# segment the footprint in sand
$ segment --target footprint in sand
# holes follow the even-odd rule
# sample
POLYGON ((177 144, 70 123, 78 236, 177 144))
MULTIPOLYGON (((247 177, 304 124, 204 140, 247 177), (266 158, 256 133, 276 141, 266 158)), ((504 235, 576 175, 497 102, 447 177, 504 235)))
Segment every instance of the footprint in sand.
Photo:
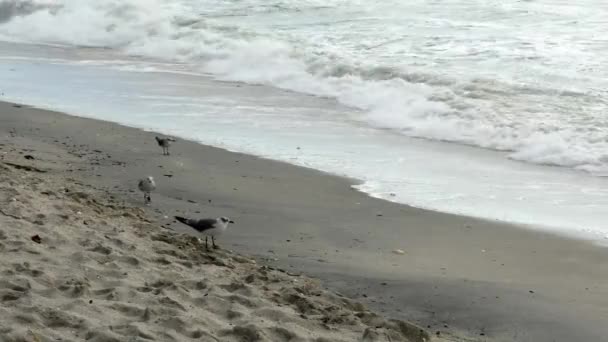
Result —
POLYGON ((86 280, 75 279, 71 278, 66 280, 56 288, 64 294, 62 295, 72 298, 76 298, 84 296, 89 294, 89 290, 90 286, 89 282, 86 280))

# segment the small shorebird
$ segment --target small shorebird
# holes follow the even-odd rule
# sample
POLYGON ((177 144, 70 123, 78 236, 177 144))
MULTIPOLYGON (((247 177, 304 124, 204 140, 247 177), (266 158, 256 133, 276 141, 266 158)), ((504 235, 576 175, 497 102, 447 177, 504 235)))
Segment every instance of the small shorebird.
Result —
POLYGON ((154 180, 152 176, 148 176, 148 177, 139 181, 138 186, 139 190, 143 192, 144 194, 144 202, 147 206, 151 201, 151 192, 155 190, 156 189, 156 185, 154 180))
POLYGON ((226 217, 221 217, 214 219, 210 218, 202 219, 191 219, 178 216, 175 216, 175 219, 184 224, 189 226, 200 233, 205 234, 205 246, 208 250, 208 236, 211 236, 213 248, 219 248, 215 243, 215 237, 221 235, 227 228, 229 223, 236 223, 226 217))
POLYGON ((171 143, 176 141, 175 139, 166 137, 164 138, 159 138, 157 135, 155 138, 158 144, 163 150, 163 155, 169 155, 169 148, 171 144, 171 143))

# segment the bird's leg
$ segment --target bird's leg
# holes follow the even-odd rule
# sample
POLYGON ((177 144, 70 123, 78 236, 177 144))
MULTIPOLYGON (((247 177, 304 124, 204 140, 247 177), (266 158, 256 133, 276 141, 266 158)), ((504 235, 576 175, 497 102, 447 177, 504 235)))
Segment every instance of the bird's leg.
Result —
POLYGON ((214 249, 218 249, 218 247, 215 243, 215 240, 213 235, 212 237, 212 245, 214 249))
POLYGON ((208 251, 208 238, 206 235, 205 240, 205 247, 208 251))

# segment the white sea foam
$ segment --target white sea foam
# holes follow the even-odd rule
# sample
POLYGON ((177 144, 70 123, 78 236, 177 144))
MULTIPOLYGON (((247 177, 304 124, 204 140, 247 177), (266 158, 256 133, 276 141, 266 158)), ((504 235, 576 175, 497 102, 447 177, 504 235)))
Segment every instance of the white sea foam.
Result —
MULTIPOLYGON (((608 29, 608 13, 599 1, 586 0, 576 4, 564 4, 560 1, 476 4, 459 1, 437 4, 420 1, 388 1, 379 3, 356 1, 272 1, 250 0, 242 2, 205 1, 117 0, 88 1, 84 0, 39 1, 3 1, 15 9, 0 24, 0 35, 14 40, 85 47, 110 48, 128 55, 182 63, 181 72, 210 73, 220 79, 268 85, 335 99, 356 109, 348 119, 415 137, 454 142, 507 151, 510 158, 529 162, 570 167, 593 172, 608 172, 608 131, 607 102, 608 76, 606 48, 594 34, 608 29)), ((157 71, 170 65, 140 65, 131 57, 128 62, 115 67, 137 71, 157 71)))

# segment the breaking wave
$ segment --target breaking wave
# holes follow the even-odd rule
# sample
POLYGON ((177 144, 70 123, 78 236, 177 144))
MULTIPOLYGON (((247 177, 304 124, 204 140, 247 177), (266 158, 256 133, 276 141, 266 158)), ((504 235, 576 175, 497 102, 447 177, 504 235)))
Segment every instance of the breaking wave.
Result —
MULTIPOLYGON (((340 41, 329 39, 317 28, 338 25, 338 21, 309 21, 305 33, 297 33, 298 25, 291 24, 290 30, 243 23, 231 18, 266 20, 278 20, 283 17, 265 17, 274 13, 309 18, 345 17, 352 25, 358 22, 347 14, 340 14, 349 1, 286 1, 266 2, 251 0, 245 2, 133 0, 91 0, 35 1, 0 1, 0 36, 15 41, 83 47, 101 47, 115 50, 130 56, 180 62, 195 71, 211 74, 218 79, 267 85, 334 99, 353 108, 351 120, 415 137, 460 143, 509 152, 510 158, 529 162, 570 167, 593 172, 608 172, 608 119, 605 113, 608 107, 603 92, 575 84, 564 84, 562 75, 559 82, 523 82, 505 77, 492 78, 485 74, 476 75, 450 74, 432 63, 402 63, 399 54, 386 47, 401 42, 390 35, 383 37, 375 36, 356 44, 342 36, 340 41), (392 53, 391 58, 379 58, 378 48, 384 53, 392 53)), ((369 16, 360 19, 367 25, 381 25, 383 20, 369 16)), ((531 63, 523 56, 510 56, 511 60, 524 59, 524 64, 531 63)))

